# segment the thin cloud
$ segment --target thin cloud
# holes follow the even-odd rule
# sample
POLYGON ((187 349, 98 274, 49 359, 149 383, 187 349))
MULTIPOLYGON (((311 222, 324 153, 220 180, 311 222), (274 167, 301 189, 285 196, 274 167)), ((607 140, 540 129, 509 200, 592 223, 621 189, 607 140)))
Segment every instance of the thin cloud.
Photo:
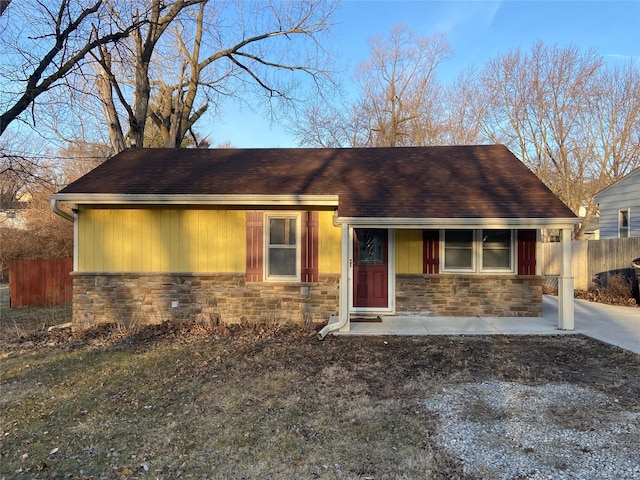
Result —
POLYGON ((462 2, 454 1, 452 2, 447 2, 444 11, 440 14, 440 18, 435 24, 436 31, 445 33, 449 35, 454 35, 459 28, 468 31, 469 25, 473 25, 475 33, 490 29, 494 20, 504 1, 482 1, 462 2))

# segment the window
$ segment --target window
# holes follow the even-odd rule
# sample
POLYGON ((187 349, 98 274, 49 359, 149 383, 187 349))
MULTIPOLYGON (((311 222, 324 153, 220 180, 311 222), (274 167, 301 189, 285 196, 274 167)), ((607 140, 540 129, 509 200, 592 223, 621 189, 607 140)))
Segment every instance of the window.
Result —
POLYGON ((444 265, 445 270, 474 270, 473 253, 473 230, 445 230, 444 235, 445 260, 444 265))
POLYGON ((511 230, 492 230, 486 229, 482 231, 482 270, 511 270, 511 230))
POLYGON ((385 263, 384 256, 384 250, 383 248, 386 236, 386 232, 376 229, 359 229, 356 233, 358 240, 358 248, 357 259, 358 265, 381 265, 385 263))
POLYGON ((481 230, 443 230, 443 236, 444 266, 443 271, 456 272, 513 272, 513 235, 511 230, 505 229, 483 229, 481 230))
POLYGON ((267 252, 266 259, 266 278, 273 280, 297 280, 300 275, 300 268, 299 263, 300 253, 297 246, 300 244, 299 219, 297 215, 291 215, 289 216, 268 216, 266 237, 267 235, 266 248, 267 252))
POLYGON ((620 210, 618 215, 619 233, 619 237, 622 238, 629 237, 629 210, 628 209, 624 210, 620 210))

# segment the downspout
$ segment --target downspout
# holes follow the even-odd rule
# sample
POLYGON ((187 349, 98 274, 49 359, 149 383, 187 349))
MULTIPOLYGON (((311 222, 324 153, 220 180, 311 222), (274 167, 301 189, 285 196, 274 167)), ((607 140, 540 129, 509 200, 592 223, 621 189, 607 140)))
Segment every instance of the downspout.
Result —
POLYGON ((319 340, 323 340, 330 332, 338 330, 342 328, 347 324, 348 316, 343 318, 341 316, 337 322, 328 324, 324 327, 318 332, 317 336, 319 340))
POLYGON ((57 198, 51 197, 50 199, 50 203, 52 211, 59 216, 73 223, 74 221, 74 217, 70 214, 60 209, 57 198))
POLYGON ((323 340, 330 332, 338 330, 348 325, 349 317, 349 287, 351 263, 349 256, 349 224, 342 224, 342 239, 341 258, 343 259, 341 271, 339 301, 339 308, 338 321, 334 323, 330 323, 324 327, 318 332, 317 336, 319 340, 323 340))

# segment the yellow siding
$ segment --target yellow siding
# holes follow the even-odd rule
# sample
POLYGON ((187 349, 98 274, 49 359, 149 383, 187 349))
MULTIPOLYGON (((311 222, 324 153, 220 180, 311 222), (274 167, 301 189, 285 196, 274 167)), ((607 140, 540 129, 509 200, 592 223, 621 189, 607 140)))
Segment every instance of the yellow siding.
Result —
POLYGON ((341 269, 341 228, 333 226, 333 212, 327 211, 320 211, 319 216, 318 253, 318 269, 320 274, 331 274, 340 273, 341 269))
POLYGON ((140 245, 140 271, 158 271, 153 268, 154 251, 152 249, 152 247, 157 240, 157 235, 155 231, 143 231, 143 225, 150 225, 151 223, 152 213, 147 210, 140 210, 140 222, 138 222, 138 229, 137 234, 141 240, 140 245), (142 248, 142 241, 143 235, 147 237, 149 248, 142 248))
POLYGON ((400 274, 411 274, 422 273, 423 252, 422 233, 420 230, 396 230, 395 235, 395 256, 396 272, 400 274))
POLYGON ((79 216, 79 271, 87 271, 220 272, 241 272, 245 270, 246 243, 245 211, 225 210, 152 209, 92 209, 83 207, 79 216))

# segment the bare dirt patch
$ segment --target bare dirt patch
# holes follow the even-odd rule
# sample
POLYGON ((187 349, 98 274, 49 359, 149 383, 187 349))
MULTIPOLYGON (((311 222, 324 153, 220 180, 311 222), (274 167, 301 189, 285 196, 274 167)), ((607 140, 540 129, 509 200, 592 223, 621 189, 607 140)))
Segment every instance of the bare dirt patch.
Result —
POLYGON ((0 477, 8 478, 290 478, 347 479, 426 478, 536 478, 536 472, 547 472, 555 478, 574 478, 562 452, 584 449, 582 456, 604 462, 587 452, 598 447, 587 443, 532 442, 532 427, 548 421, 547 435, 583 435, 616 434, 616 445, 608 447, 611 461, 637 460, 637 420, 640 413, 640 356, 577 335, 550 337, 519 336, 329 337, 322 343, 314 337, 318 326, 298 327, 266 326, 184 325, 168 324, 129 331, 114 327, 73 335, 67 330, 4 342, 0 374, 1 446, 0 477), (482 445, 494 441, 482 460, 446 442, 460 433, 466 421, 483 431, 494 429, 491 438, 468 434, 463 436, 482 445), (570 399, 577 392, 591 399, 585 410, 570 399), (549 400, 558 389, 568 389, 565 400, 549 400), (623 418, 634 428, 616 431, 623 418), (514 461, 522 462, 524 470, 513 470, 514 461), (513 436, 498 434, 510 427, 513 436), (455 408, 443 411, 442 402, 455 408))

